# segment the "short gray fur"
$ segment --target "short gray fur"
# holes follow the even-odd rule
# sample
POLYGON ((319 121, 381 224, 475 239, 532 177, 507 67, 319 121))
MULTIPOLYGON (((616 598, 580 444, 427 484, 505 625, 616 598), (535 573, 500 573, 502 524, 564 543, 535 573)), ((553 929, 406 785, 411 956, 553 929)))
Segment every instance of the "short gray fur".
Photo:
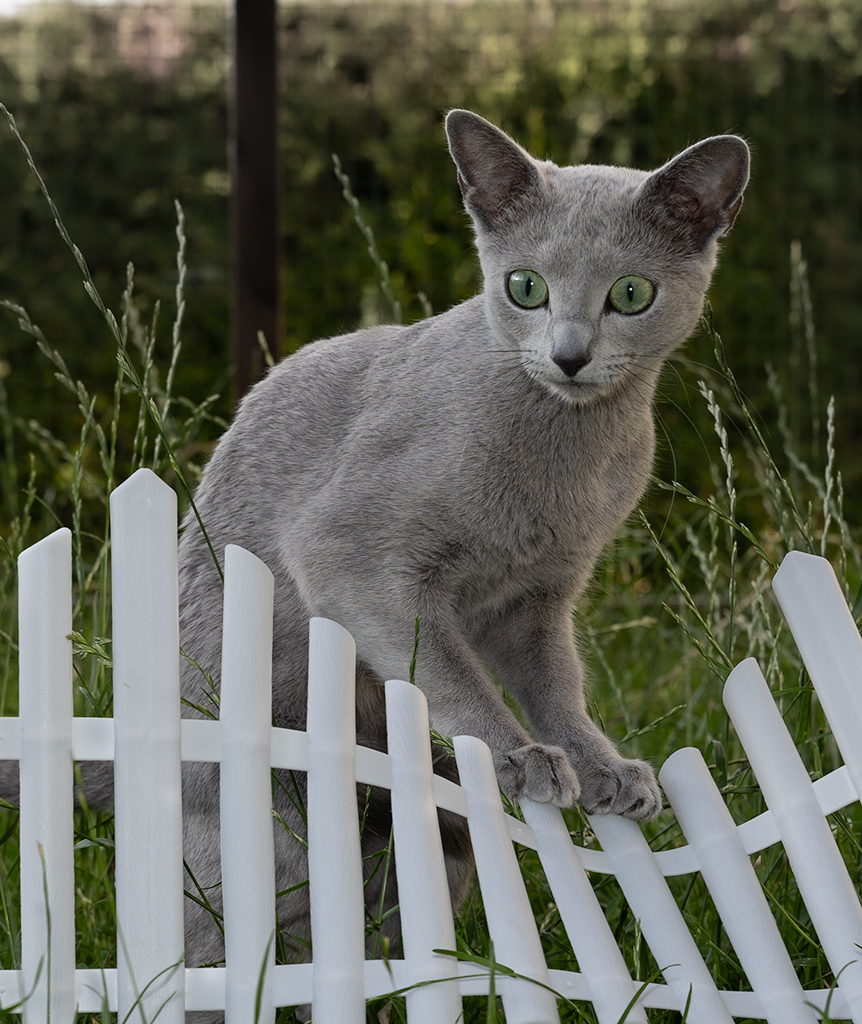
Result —
MULTIPOLYGON (((717 257, 718 240, 733 224, 748 176, 748 146, 734 135, 707 138, 653 173, 603 166, 560 167, 531 157, 504 133, 472 112, 453 110, 445 124, 465 204, 474 224, 485 291, 450 311, 407 327, 382 326, 313 343, 279 364, 248 394, 206 469, 195 501, 216 552, 237 543, 260 557, 275 574, 273 708, 276 725, 299 730, 305 726, 308 618, 324 615, 352 632, 358 652, 357 723, 359 742, 385 749, 385 721, 380 681, 409 675, 416 615, 421 623, 415 680, 428 698, 432 727, 444 735, 472 734, 490 745, 501 787, 509 796, 647 819, 657 815, 662 801, 652 770, 645 762, 624 759, 586 714, 583 671, 573 636, 572 610, 603 548, 636 506, 646 487, 654 453, 653 398, 663 362, 695 329, 717 257), (607 299, 612 285, 624 275, 640 275, 656 287, 651 304, 636 314, 619 313, 607 299), (522 268, 545 279, 550 298, 537 309, 520 308, 507 294, 507 277, 522 268), (519 702, 535 735, 525 729, 505 704, 493 677, 519 702)), ((188 516, 180 548, 181 641, 185 651, 219 681, 223 589, 199 526, 188 516)), ((189 765, 184 770, 185 858, 203 888, 219 879, 217 766, 189 765)), ((473 866, 464 821, 448 814, 443 824, 453 902, 463 899, 473 866)), ((223 957, 221 936, 207 913, 187 905, 188 965, 223 957)), ((277 891, 308 877, 304 847, 276 825, 277 891)), ((309 939, 307 887, 279 900, 279 927, 300 939, 309 939)), ((382 795, 373 800, 363 839, 366 855, 385 846, 389 838, 388 803, 382 795)), ((182 692, 192 702, 202 701, 202 675, 186 664, 182 692)), ((304 826, 285 791, 276 794, 276 809, 298 833, 304 826)), ((369 906, 379 899, 380 873, 369 885, 369 906)), ((292 956, 306 956, 302 943, 287 942, 292 956)), ((207 894, 220 909, 217 887, 207 894)))
MULTIPOLYGON (((383 326, 311 344, 278 365, 249 393, 207 467, 195 500, 216 551, 237 543, 264 559, 275 575, 274 714, 278 726, 304 728, 308 617, 330 617, 354 634, 360 664, 357 699, 358 741, 384 748, 385 724, 379 681, 409 675, 416 615, 421 623, 415 679, 428 699, 432 727, 444 735, 472 734, 490 745, 501 786, 508 795, 645 819, 657 815, 662 801, 652 770, 642 761, 625 760, 586 715, 583 671, 573 637, 572 610, 605 544, 634 509, 647 484, 654 452, 653 397, 663 362, 695 328, 716 261, 717 239, 733 225, 748 176, 748 148, 734 135, 706 139, 653 173, 599 166, 564 167, 535 160, 497 128, 469 111, 453 110, 445 124, 467 211, 473 219, 485 291, 443 314, 406 327, 383 326), (655 284, 654 301, 637 315, 618 313, 607 300, 612 284, 633 273, 655 284), (536 271, 548 283, 549 301, 537 309, 522 309, 507 295, 507 276, 518 268, 536 271), (517 699, 536 735, 530 735, 507 707, 491 674, 517 699)), ((222 587, 200 530, 189 516, 180 550, 182 644, 217 680, 221 638, 222 587)), ((211 882, 218 875, 213 773, 201 768, 187 783, 187 798, 204 812, 187 830, 187 857, 211 882)), ((447 821, 452 897, 461 899, 470 871, 469 845, 456 820, 447 821)), ((301 846, 277 828, 279 890, 305 876, 301 846)), ((281 924, 307 936, 304 889, 294 908, 280 907, 281 924)), ((189 668, 184 675, 185 697, 200 699, 200 676, 189 668)), ((389 837, 384 823, 366 842, 369 849, 389 837)), ((300 828, 283 799, 280 809, 300 828)))

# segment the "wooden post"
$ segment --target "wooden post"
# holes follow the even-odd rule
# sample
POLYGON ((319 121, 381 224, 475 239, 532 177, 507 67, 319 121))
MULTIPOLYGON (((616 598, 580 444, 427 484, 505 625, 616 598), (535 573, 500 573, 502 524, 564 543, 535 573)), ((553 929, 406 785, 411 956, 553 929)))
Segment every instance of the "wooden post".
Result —
POLYGON ((262 331, 272 354, 277 360, 281 346, 279 267, 280 245, 278 188, 277 119, 277 0, 235 0, 233 17, 232 90, 230 140, 230 161, 232 181, 232 201, 233 381, 235 401, 239 401, 251 385, 257 381, 266 367, 257 334, 262 331))

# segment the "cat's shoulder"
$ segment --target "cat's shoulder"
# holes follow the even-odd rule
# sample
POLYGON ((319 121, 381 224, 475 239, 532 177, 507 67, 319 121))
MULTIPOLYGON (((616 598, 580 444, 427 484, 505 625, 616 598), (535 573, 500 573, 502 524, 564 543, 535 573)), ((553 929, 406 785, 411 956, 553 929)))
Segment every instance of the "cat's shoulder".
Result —
POLYGON ((443 312, 408 325, 379 325, 314 341, 303 346, 276 365, 250 395, 266 390, 308 385, 318 378, 321 382, 340 380, 357 380, 374 368, 394 367, 412 359, 418 353, 424 360, 432 350, 441 355, 445 350, 468 346, 472 337, 480 336, 487 325, 487 314, 483 295, 477 295, 443 312))

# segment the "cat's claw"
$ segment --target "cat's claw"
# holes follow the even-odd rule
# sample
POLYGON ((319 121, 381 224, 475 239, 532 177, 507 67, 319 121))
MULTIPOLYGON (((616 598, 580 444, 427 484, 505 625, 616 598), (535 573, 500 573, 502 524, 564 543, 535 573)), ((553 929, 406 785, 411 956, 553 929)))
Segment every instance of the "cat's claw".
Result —
POLYGON ((588 814, 615 814, 639 820, 653 820, 662 809, 662 798, 653 770, 646 762, 621 758, 579 766, 579 777, 581 781, 580 805, 588 814))
POLYGON ((559 807, 567 807, 577 802, 580 792, 579 778, 562 748, 535 743, 526 745, 498 756, 495 760, 495 765, 499 784, 509 798, 515 800, 526 797, 539 803, 549 803, 559 807))

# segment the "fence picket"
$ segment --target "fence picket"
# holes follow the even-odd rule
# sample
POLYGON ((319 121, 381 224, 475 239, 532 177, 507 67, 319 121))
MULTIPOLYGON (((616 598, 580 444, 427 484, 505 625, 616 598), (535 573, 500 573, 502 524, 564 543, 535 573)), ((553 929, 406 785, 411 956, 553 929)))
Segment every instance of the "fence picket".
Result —
MULTIPOLYGON (((600 1024, 620 1024, 623 1014, 639 987, 632 979, 621 952, 579 858, 578 848, 574 845, 559 811, 554 807, 524 799, 520 807, 537 840, 539 856, 581 971, 589 980, 591 1000, 600 1024)), ((647 1017, 642 1007, 637 1003, 624 1019, 629 1024, 646 1024, 647 1017)))
POLYGON ((685 837, 694 850, 703 876, 735 950, 750 982, 762 1005, 769 1024, 817 1024, 818 1017, 805 1002, 805 997, 754 870, 743 846, 732 818, 700 752, 691 747, 673 753, 662 766, 660 779, 685 837))
POLYGON ((454 1024, 461 1019, 463 1008, 457 979, 458 967, 456 959, 433 953, 434 949, 456 949, 456 939, 434 793, 427 701, 421 691, 409 683, 393 680, 386 683, 388 753, 392 762, 392 786, 391 795, 396 869, 405 961, 410 985, 422 984, 407 993, 407 1012, 411 1024, 454 1024))
POLYGON ((529 980, 519 980, 498 976, 496 986, 502 998, 508 1024, 559 1024, 556 997, 549 990, 551 982, 532 912, 509 835, 498 791, 491 753, 485 744, 472 736, 460 736, 453 739, 461 784, 467 794, 469 826, 483 902, 494 947, 495 960, 529 980))
POLYGON ((118 948, 118 995, 120 1020, 151 1021, 159 1014, 159 1024, 184 1024, 184 973, 178 604, 177 573, 177 505, 175 492, 148 470, 140 470, 111 494, 115 762, 115 830, 118 948))
POLYGON ((724 702, 776 824, 804 901, 855 1024, 862 1024, 862 908, 841 856, 817 802, 811 781, 773 700, 767 684, 755 660, 747 658, 731 672, 724 689, 724 702))
POLYGON ((666 981, 676 995, 680 1010, 689 1005, 686 1021, 690 1024, 732 1024, 732 1018, 702 958, 644 835, 635 821, 611 815, 589 815, 590 823, 603 848, 610 856, 616 876, 634 916, 640 921, 642 932, 666 981))
POLYGON ((772 586, 828 720, 833 734, 858 794, 862 793, 862 640, 832 567, 825 558, 793 550, 785 557, 772 582, 772 586))
POLYGON ((19 709, 21 727, 20 788, 21 951, 24 988, 30 996, 24 1007, 25 1024, 72 1020, 75 1008, 75 920, 74 911, 72 725, 73 706, 72 647, 67 637, 72 629, 71 533, 62 528, 22 553, 19 558, 19 709))
POLYGON ((308 711, 307 716, 308 749, 307 802, 309 857, 309 888, 313 953, 313 1004, 315 1024, 365 1024, 364 977, 364 913, 362 863, 357 811, 355 715, 355 644, 350 634, 336 623, 320 618, 310 619, 308 711))
POLYGON ((244 549, 231 545, 225 550, 225 588, 222 666, 219 716, 221 732, 220 817, 226 974, 225 999, 225 1024, 270 1024, 274 1021, 273 978, 275 962, 275 890, 273 829, 271 789, 273 576, 265 564, 244 549), (259 1014, 254 1015, 259 998, 259 1014))

